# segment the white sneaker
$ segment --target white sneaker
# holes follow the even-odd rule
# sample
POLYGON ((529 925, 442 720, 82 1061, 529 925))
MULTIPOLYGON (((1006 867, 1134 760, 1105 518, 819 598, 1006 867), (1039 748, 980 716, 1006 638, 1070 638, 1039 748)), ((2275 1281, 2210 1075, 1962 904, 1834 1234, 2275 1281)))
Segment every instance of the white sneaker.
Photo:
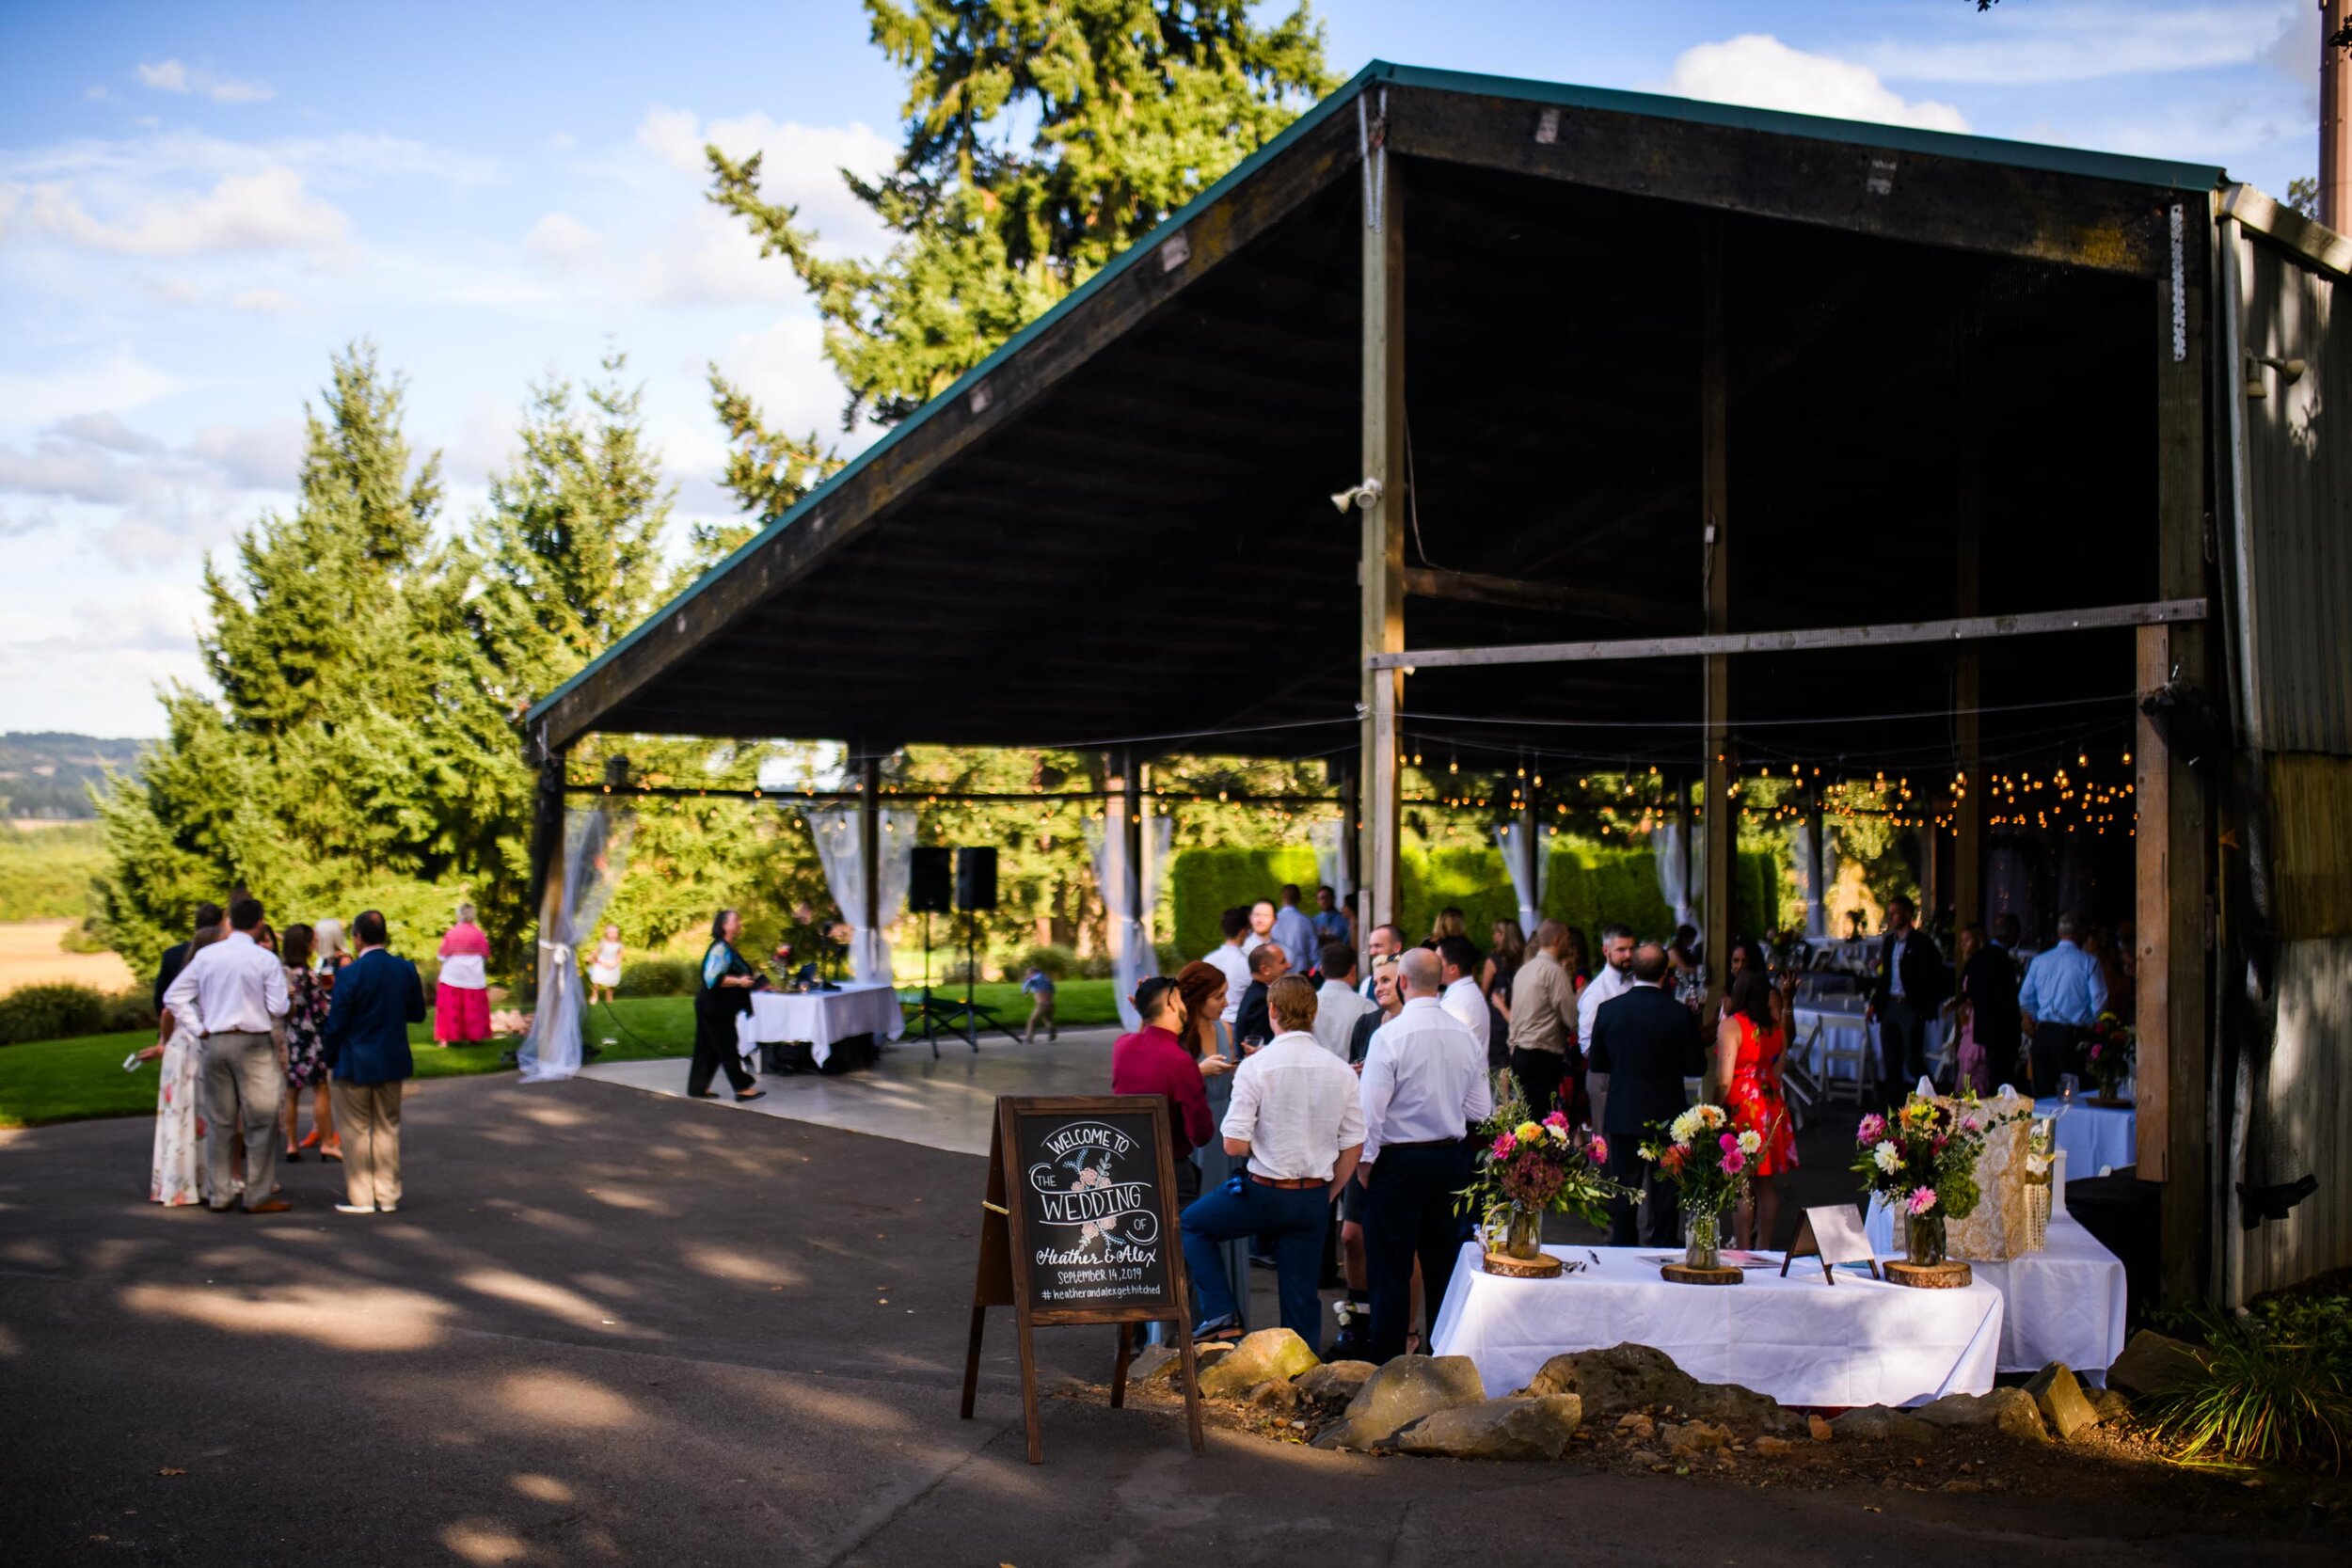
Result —
POLYGON ((398 1212, 398 1204, 393 1202, 389 1204, 381 1204, 377 1206, 377 1212, 381 1213, 393 1213, 398 1212))
POLYGON ((335 1212, 344 1214, 362 1215, 371 1215, 376 1212, 373 1207, 343 1203, 339 1203, 334 1206, 335 1212))

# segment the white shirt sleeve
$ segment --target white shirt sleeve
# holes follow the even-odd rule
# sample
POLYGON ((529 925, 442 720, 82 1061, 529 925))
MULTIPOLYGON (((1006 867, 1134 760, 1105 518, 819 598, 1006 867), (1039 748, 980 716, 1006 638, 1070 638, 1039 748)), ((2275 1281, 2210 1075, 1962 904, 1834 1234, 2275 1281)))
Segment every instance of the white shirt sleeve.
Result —
POLYGON ((1368 1164, 1376 1158, 1380 1143, 1382 1123, 1395 1087, 1395 1069, 1392 1047, 1383 1032, 1375 1032, 1369 1047, 1360 1080, 1359 1106, 1364 1140, 1361 1159, 1368 1164))
POLYGON ((1365 1142, 1365 1118, 1361 1103, 1359 1085, 1352 1071, 1348 1071, 1346 1087, 1348 1092, 1343 1102, 1336 1140, 1340 1151, 1365 1142))
POLYGON ((165 996, 165 1006, 178 1022, 185 1027, 193 1035, 202 1035, 203 1027, 198 999, 198 984, 196 963, 192 960, 180 971, 165 996))
POLYGON ((263 998, 265 1009, 273 1020, 283 1020, 290 1011, 290 1000, 286 971, 282 964, 274 961, 268 966, 263 984, 263 998))
POLYGON ((1595 1019, 1600 1003, 1600 980, 1597 977, 1588 983, 1577 1001, 1575 1024, 1578 1040, 1588 1048, 1593 1036, 1595 1019))
POLYGON ((1486 1058, 1482 1049, 1469 1082, 1469 1090, 1465 1098, 1464 1109, 1466 1129, 1473 1129, 1492 1114, 1491 1075, 1484 1069, 1486 1058))
POLYGON ((1228 1111, 1220 1128, 1221 1135, 1226 1138, 1254 1141, 1260 1097, 1257 1073, 1251 1070, 1256 1059, 1248 1059, 1234 1071, 1228 1111))

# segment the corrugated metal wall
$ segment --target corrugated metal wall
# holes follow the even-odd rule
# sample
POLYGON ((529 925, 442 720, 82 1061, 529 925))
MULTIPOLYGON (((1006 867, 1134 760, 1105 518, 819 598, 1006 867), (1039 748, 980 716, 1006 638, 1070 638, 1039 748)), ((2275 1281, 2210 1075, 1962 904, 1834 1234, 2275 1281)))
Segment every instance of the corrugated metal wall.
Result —
POLYGON ((2270 1038, 2246 1040, 2244 1180, 2252 1188, 2285 1184, 2310 1173, 2319 1187, 2284 1217, 2218 1239, 2237 1261, 2225 1291, 2232 1305, 2352 1262, 2352 323, 2336 306, 2337 279, 2256 232, 2227 225, 2239 268, 2241 356, 2233 388, 2244 433, 2239 603, 2249 650, 2245 694, 2268 787, 2278 950, 2270 1038), (2251 357, 2303 361, 2299 377, 2251 357))

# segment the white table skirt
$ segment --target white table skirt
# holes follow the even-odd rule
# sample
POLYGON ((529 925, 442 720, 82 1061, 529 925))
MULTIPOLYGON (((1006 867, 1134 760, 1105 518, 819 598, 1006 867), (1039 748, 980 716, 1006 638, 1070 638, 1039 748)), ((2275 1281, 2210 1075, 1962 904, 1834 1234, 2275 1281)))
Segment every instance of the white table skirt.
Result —
MULTIPOLYGON (((2098 1382, 2124 1348, 2127 1290, 2124 1267, 2095 1237, 2062 1211, 2055 1212, 2046 1231, 2046 1248, 2001 1262, 1970 1260, 1975 1277, 2002 1292, 2005 1308, 1998 1364, 2001 1372, 2035 1372, 2055 1360, 2098 1382)), ((1865 1231, 1880 1258, 1898 1257, 1892 1216, 1882 1201, 1873 1200, 1865 1231)))
POLYGON ((1657 1347, 1697 1380, 1741 1385, 1795 1406, 1915 1405, 1952 1392, 1984 1393, 1993 1386, 2004 1316, 2001 1293, 1980 1278, 1965 1290, 1912 1290, 1840 1270, 1834 1285, 1804 1259, 1783 1279, 1777 1266, 1750 1268, 1738 1287, 1669 1284, 1659 1275, 1660 1248, 1546 1247, 1552 1255, 1601 1263, 1551 1279, 1518 1279, 1485 1274, 1474 1242, 1466 1246, 1432 1331, 1434 1352, 1471 1357, 1492 1397, 1520 1389, 1552 1354, 1630 1342, 1657 1347))
POLYGON ((2096 1178, 2110 1167, 2132 1165, 2137 1163, 2137 1110, 2092 1106, 2078 1099, 2070 1106, 2056 1097, 2036 1101, 2036 1116, 2054 1117, 2055 1147, 2068 1154, 2071 1180, 2096 1178))
POLYGON ((879 983, 844 983, 838 990, 799 992, 754 991, 750 1012, 738 1016, 737 1032, 739 1052, 750 1056, 760 1043, 806 1042, 818 1066, 828 1063, 834 1041, 869 1033, 880 1038, 898 1038, 904 1027, 895 987, 879 983))

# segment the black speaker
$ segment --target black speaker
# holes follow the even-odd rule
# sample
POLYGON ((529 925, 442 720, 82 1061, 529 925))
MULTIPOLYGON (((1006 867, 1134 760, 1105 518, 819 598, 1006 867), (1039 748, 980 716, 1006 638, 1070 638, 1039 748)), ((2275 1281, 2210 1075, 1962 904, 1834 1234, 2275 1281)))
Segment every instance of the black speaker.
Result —
POLYGON ((953 849, 944 847, 917 847, 912 849, 908 886, 908 908, 914 913, 944 913, 951 911, 954 884, 953 849))
POLYGON ((996 906, 997 850, 994 847, 961 847, 956 853, 956 909, 965 911, 992 911, 996 906))

